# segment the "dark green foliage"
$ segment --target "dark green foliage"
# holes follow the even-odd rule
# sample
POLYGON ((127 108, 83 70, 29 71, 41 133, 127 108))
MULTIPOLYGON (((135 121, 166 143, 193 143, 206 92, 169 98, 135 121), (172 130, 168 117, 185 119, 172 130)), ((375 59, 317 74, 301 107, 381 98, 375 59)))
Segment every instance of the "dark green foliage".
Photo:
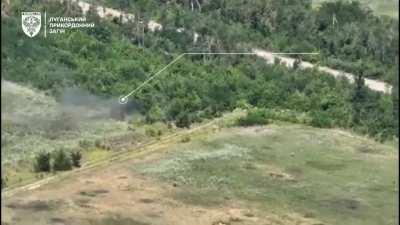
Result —
POLYGON ((74 151, 76 152, 71 152, 71 157, 72 165, 75 167, 81 167, 81 161, 82 155, 80 151, 74 151))
POLYGON ((2 176, 1 181, 1 191, 2 189, 7 187, 6 178, 3 178, 2 176))
POLYGON ((40 152, 36 157, 34 166, 34 170, 37 172, 50 172, 51 168, 50 162, 51 156, 50 158, 50 153, 44 152, 40 152))
POLYGON ((157 135, 157 131, 153 128, 149 128, 145 130, 146 135, 153 137, 156 137, 157 135))
POLYGON ((324 128, 331 128, 333 125, 332 120, 328 114, 327 112, 321 111, 313 111, 311 114, 311 121, 310 125, 317 127, 324 128))
POLYGON ((94 29, 89 30, 89 34, 93 35, 94 37, 100 41, 105 43, 109 43, 111 41, 112 33, 108 26, 95 26, 94 29))
POLYGON ((146 121, 150 123, 152 123, 158 121, 162 121, 164 118, 163 112, 161 108, 159 106, 155 105, 156 106, 151 107, 146 116, 146 121))
POLYGON ((362 75, 358 75, 355 79, 355 83, 356 85, 352 98, 353 112, 354 110, 353 117, 353 122, 357 124, 361 121, 363 107, 365 106, 367 99, 367 90, 366 90, 364 78, 363 79, 362 75))
MULTIPOLYGON (((226 0, 202 1, 201 13, 191 10, 186 1, 167 2, 172 4, 161 4, 157 1, 136 1, 134 5, 129 1, 105 1, 111 6, 135 13, 140 11, 140 17, 146 19, 155 18, 165 26, 162 32, 137 31, 135 24, 121 24, 103 21, 93 30, 77 30, 58 37, 28 39, 20 30, 20 13, 24 1, 13 1, 13 15, 2 20, 2 76, 6 79, 31 85, 40 89, 49 90, 56 95, 64 87, 77 85, 97 95, 114 97, 129 93, 152 74, 165 66, 182 52, 240 52, 249 51, 249 47, 260 47, 282 52, 307 52, 320 51, 321 55, 302 57, 298 59, 331 66, 370 77, 393 81, 396 74, 393 60, 398 54, 398 21, 374 16, 357 3, 340 2, 324 3, 318 10, 312 9, 310 0, 256 0, 249 4, 247 0, 226 0), (145 47, 137 46, 138 37, 145 39, 145 47), (338 20, 337 26, 332 26, 333 12, 338 20), (200 34, 198 42, 194 43, 193 32, 200 34), (186 30, 181 33, 175 31, 183 26, 186 30), (365 63, 359 66, 360 58, 365 63)), ((398 128, 393 122, 398 110, 395 93, 393 98, 373 92, 364 87, 351 84, 314 71, 291 70, 275 65, 266 65, 264 61, 250 56, 185 56, 166 70, 132 97, 141 105, 140 112, 144 114, 147 122, 174 121, 178 127, 190 127, 191 123, 218 116, 225 111, 232 111, 241 100, 251 107, 281 110, 286 109, 308 115, 315 126, 351 128, 360 132, 384 139, 392 137, 398 128)), ((45 6, 61 15, 80 14, 74 10, 63 12, 65 7, 56 2, 48 2, 45 6)), ((297 118, 287 114, 267 113, 265 118, 297 122, 297 118)), ((117 111, 116 116, 122 119, 125 115, 117 111)), ((94 21, 100 19, 92 15, 94 21)))
POLYGON ((72 165, 71 158, 67 155, 63 149, 61 149, 56 152, 55 152, 54 156, 53 169, 55 171, 63 171, 70 170, 72 169, 72 165))
POLYGON ((238 125, 243 126, 263 125, 264 125, 268 123, 267 114, 265 110, 261 109, 252 109, 254 110, 250 110, 246 116, 239 119, 238 120, 238 125))
POLYGON ((176 126, 182 128, 189 128, 192 122, 191 118, 189 117, 191 116, 187 114, 189 113, 183 112, 179 114, 178 115, 176 119, 176 126))
MULTIPOLYGON (((393 113, 395 128, 395 134, 398 138, 399 136, 399 77, 398 64, 397 66, 397 73, 395 77, 395 79, 393 83, 392 97, 393 107, 393 113)), ((398 62, 398 58, 397 57, 396 62, 398 62)))

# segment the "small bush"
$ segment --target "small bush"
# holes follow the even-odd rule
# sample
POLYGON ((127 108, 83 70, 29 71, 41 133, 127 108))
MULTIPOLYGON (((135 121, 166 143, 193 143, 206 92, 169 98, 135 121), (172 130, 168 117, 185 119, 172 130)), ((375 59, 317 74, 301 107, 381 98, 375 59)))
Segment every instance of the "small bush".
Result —
POLYGON ((4 179, 5 178, 1 178, 1 191, 4 187, 5 189, 7 184, 6 183, 6 178, 4 179))
POLYGON ((182 143, 185 143, 190 142, 191 139, 190 136, 184 136, 181 140, 182 143))
POLYGON ((190 128, 192 121, 192 120, 188 114, 189 113, 182 113, 178 115, 176 119, 176 126, 180 128, 190 128))
POLYGON ((156 130, 152 128, 149 128, 145 130, 146 135, 153 137, 155 137, 157 134, 156 130))
POLYGON ((81 162, 82 154, 81 155, 80 151, 75 151, 77 152, 72 152, 71 155, 72 165, 75 167, 81 167, 80 160, 81 162))
POLYGON ((90 141, 85 139, 83 139, 79 141, 79 146, 82 148, 88 148, 92 146, 94 144, 90 141))
POLYGON ((266 111, 261 109, 255 109, 250 111, 249 111, 247 115, 246 116, 239 119, 238 118, 237 124, 240 126, 244 126, 263 125, 268 124, 268 120, 267 118, 266 111))
POLYGON ((153 123, 157 121, 162 121, 164 118, 164 114, 162 110, 159 106, 156 105, 152 107, 151 108, 146 115, 145 119, 147 123, 153 123))
POLYGON ((329 115, 325 112, 321 111, 315 111, 311 113, 311 121, 310 125, 315 127, 322 128, 331 128, 332 126, 332 120, 331 120, 329 115))
POLYGON ((236 107, 242 109, 250 109, 251 107, 251 105, 246 101, 248 100, 242 99, 238 100, 236 103, 236 107))
POLYGON ((34 166, 34 170, 37 172, 50 172, 51 168, 50 162, 51 156, 50 158, 50 153, 44 152, 40 152, 36 157, 34 166))
POLYGON ((102 148, 103 146, 103 144, 101 140, 99 139, 95 140, 95 143, 94 144, 96 148, 102 148))
POLYGON ((72 165, 70 157, 66 154, 64 150, 60 149, 62 150, 57 151, 55 154, 54 158, 54 162, 53 167, 54 171, 61 171, 70 170, 72 169, 72 165))

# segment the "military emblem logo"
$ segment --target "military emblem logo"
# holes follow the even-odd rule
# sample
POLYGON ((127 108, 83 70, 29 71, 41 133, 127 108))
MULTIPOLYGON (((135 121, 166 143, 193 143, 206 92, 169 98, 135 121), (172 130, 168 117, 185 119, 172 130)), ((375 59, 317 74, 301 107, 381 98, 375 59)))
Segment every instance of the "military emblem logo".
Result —
POLYGON ((39 12, 22 12, 22 28, 24 32, 27 36, 32 37, 36 36, 39 32, 41 27, 41 13, 39 12))

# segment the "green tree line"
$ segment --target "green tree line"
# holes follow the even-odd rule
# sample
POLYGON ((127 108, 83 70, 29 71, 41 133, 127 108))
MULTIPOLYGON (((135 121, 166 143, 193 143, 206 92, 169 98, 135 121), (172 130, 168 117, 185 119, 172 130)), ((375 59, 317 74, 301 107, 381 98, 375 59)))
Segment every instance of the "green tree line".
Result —
MULTIPOLYGON (((86 89, 97 95, 112 97, 123 95, 133 90, 152 74, 167 64, 182 52, 199 51, 241 51, 248 50, 245 44, 256 43, 285 51, 323 51, 321 59, 308 59, 323 62, 349 63, 349 69, 370 77, 373 70, 382 70, 395 74, 396 68, 390 57, 397 55, 397 48, 389 47, 393 42, 384 38, 397 38, 396 34, 385 36, 387 29, 380 31, 384 24, 390 27, 397 22, 386 18, 378 18, 361 8, 358 3, 326 3, 317 11, 312 9, 309 1, 257 1, 244 7, 244 1, 218 1, 200 1, 201 9, 192 10, 185 2, 177 1, 165 11, 155 13, 144 5, 142 10, 150 16, 163 18, 166 28, 159 32, 145 32, 142 45, 137 42, 141 34, 129 24, 122 24, 117 21, 102 21, 95 29, 78 30, 58 36, 31 39, 26 37, 20 28, 19 12, 24 9, 19 0, 13 3, 13 14, 2 21, 2 77, 9 80, 29 84, 57 96, 63 87, 78 86, 86 89), (374 52, 365 44, 376 35, 382 35, 382 39, 376 38, 383 45, 374 52), (340 26, 335 28, 329 26, 332 13, 336 11, 340 26), (331 29, 343 29, 349 25, 350 33, 343 37, 331 29), (201 33, 201 39, 194 44, 191 29, 201 33), (351 29, 357 30, 368 38, 361 39, 351 29), (188 29, 179 34, 176 29, 182 26, 188 29), (347 52, 343 48, 352 49, 347 52)), ((163 121, 175 121, 178 126, 188 127, 191 123, 218 116, 223 112, 232 110, 244 103, 258 108, 288 110, 305 113, 311 118, 311 125, 323 127, 339 127, 351 129, 384 140, 397 135, 398 125, 393 122, 398 114, 398 105, 395 100, 398 85, 393 75, 394 95, 390 96, 368 90, 363 83, 363 76, 354 85, 345 80, 339 80, 313 70, 288 69, 277 65, 267 65, 264 61, 251 56, 190 56, 182 59, 130 99, 137 102, 148 122, 163 121)), ((58 15, 74 15, 80 13, 78 8, 71 9, 54 2, 46 3, 46 9, 58 15)), ((87 16, 96 21, 100 20, 93 12, 87 16)), ((39 1, 33 5, 39 9, 45 6, 39 1)))

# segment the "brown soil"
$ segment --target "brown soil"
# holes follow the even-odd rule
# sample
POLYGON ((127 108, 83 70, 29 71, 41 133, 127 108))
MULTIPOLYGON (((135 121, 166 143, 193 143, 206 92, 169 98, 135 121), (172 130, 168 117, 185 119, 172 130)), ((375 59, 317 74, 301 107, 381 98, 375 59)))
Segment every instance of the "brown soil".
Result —
POLYGON ((2 206, 3 215, 2 224, 29 225, 43 225, 52 224, 63 225, 74 224, 89 225, 93 224, 100 225, 128 225, 205 225, 222 224, 227 225, 240 224, 244 225, 289 224, 301 224, 308 225, 315 224, 316 220, 293 214, 280 216, 258 210, 256 207, 233 199, 221 206, 208 207, 186 204, 172 197, 181 187, 176 187, 172 184, 163 183, 135 172, 131 167, 136 161, 131 161, 113 165, 109 167, 83 172, 72 178, 67 178, 57 183, 44 185, 37 189, 20 193, 5 200, 2 206))

